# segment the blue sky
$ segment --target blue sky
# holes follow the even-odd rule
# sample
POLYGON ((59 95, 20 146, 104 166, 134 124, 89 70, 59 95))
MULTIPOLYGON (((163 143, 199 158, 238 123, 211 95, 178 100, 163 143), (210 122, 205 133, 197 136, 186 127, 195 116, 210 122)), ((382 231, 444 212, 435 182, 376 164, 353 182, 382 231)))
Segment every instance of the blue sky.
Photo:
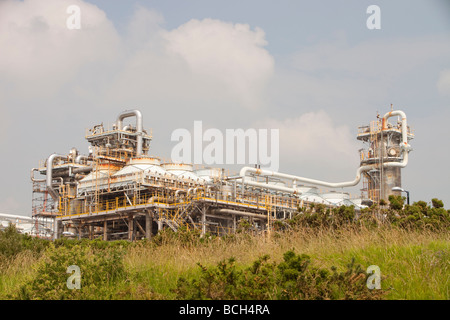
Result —
MULTIPOLYGON (((100 122, 112 123, 120 111, 138 107, 143 113, 145 126, 153 130, 152 155, 168 158, 174 145, 170 140, 171 133, 178 128, 192 129, 194 121, 201 120, 205 126, 222 130, 229 128, 278 128, 280 132, 280 171, 316 179, 336 182, 352 180, 359 162, 357 150, 363 146, 355 139, 358 126, 367 124, 390 109, 390 105, 405 111, 416 134, 408 166, 403 172, 403 186, 410 190, 412 201, 440 198, 450 207, 450 169, 446 166, 450 153, 447 140, 450 136, 448 121, 450 102, 450 2, 442 0, 426 1, 182 1, 7 0, 0 3, 0 146, 7 156, 1 158, 4 182, 0 187, 0 212, 29 215, 31 207, 30 169, 54 152, 65 153, 74 146, 84 153, 88 152, 83 130, 100 122), (81 30, 67 30, 65 9, 73 3, 81 8, 81 30), (381 8, 381 30, 368 30, 366 8, 373 3, 381 8)), ((358 196, 359 187, 347 190, 358 196)))

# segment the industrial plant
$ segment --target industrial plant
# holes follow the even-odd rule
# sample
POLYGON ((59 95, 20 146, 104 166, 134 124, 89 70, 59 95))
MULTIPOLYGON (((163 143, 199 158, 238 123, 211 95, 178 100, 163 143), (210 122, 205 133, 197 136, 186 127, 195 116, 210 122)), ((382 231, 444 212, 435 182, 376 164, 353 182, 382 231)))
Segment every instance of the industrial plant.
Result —
POLYGON ((414 137, 403 111, 390 111, 367 126, 359 127, 357 137, 364 145, 360 151, 360 165, 357 169, 355 179, 347 182, 333 183, 262 169, 258 167, 245 166, 236 174, 228 174, 224 168, 208 167, 197 167, 192 164, 167 162, 149 155, 152 134, 143 127, 143 116, 139 110, 129 110, 119 114, 111 127, 96 125, 87 131, 85 137, 89 144, 89 154, 82 154, 73 147, 68 154, 52 154, 35 168, 31 169, 32 193, 32 217, 36 222, 33 235, 55 239, 62 237, 114 240, 119 239, 135 240, 145 238, 149 239, 164 228, 197 230, 203 234, 227 235, 236 232, 244 221, 253 233, 270 233, 276 221, 288 219, 299 213, 299 208, 318 203, 331 207, 351 204, 358 210, 397 193, 392 187, 401 187, 401 169, 408 164, 408 155, 411 150, 409 142, 414 137), (357 185, 362 179, 363 185, 360 198, 354 199, 342 189, 357 185), (126 118, 132 118, 131 124, 123 125, 126 118), (397 123, 390 123, 391 118, 397 118, 397 123), (319 187, 328 189, 323 191, 319 187))

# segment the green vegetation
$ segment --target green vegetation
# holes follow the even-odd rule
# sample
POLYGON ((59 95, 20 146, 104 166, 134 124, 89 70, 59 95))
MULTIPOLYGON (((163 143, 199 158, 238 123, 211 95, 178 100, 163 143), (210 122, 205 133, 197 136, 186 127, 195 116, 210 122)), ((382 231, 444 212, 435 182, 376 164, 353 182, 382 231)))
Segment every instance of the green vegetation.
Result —
POLYGON ((382 203, 357 213, 353 207, 328 208, 319 204, 300 210, 291 220, 275 223, 269 237, 251 236, 246 232, 250 226, 244 219, 237 234, 224 237, 206 235, 202 237, 198 230, 181 229, 176 234, 167 228, 150 241, 144 240, 131 243, 127 241, 75 240, 62 239, 53 242, 18 234, 13 225, 0 232, 0 299, 253 299, 439 299, 448 300, 450 296, 450 232, 450 214, 440 199, 432 199, 431 204, 421 201, 405 206, 403 197, 391 197, 388 203, 382 203), (378 266, 381 271, 381 289, 367 289, 368 276, 367 267, 372 265, 378 266), (81 273, 81 289, 68 289, 66 283, 71 274, 66 272, 70 265, 79 265, 81 273))

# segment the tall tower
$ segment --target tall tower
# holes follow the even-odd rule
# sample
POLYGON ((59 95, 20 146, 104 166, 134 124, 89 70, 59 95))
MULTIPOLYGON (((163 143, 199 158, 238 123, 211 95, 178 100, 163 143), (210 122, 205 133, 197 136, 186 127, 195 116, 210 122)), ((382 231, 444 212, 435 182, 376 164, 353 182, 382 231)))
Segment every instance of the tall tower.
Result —
POLYGON ((389 123, 387 119, 377 115, 377 120, 371 122, 370 125, 358 127, 357 139, 361 141, 365 144, 364 148, 360 149, 360 166, 373 166, 369 170, 363 171, 363 187, 361 191, 363 199, 370 199, 376 203, 383 199, 387 202, 389 195, 399 195, 399 191, 392 191, 392 187, 401 187, 401 166, 391 165, 404 161, 405 154, 402 149, 410 145, 405 145, 403 136, 406 132, 408 142, 415 137, 409 126, 403 131, 403 122, 399 115, 397 119, 397 123, 393 124, 389 123))

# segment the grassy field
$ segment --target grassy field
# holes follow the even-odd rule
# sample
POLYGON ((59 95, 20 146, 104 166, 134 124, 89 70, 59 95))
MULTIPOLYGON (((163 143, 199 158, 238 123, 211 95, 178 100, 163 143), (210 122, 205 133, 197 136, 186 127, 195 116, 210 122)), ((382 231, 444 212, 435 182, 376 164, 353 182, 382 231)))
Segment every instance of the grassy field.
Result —
POLYGON ((233 256, 237 270, 248 268, 261 256, 269 255, 271 262, 280 263, 287 251, 292 250, 298 254, 307 254, 311 259, 311 266, 328 269, 334 266, 339 271, 344 271, 352 258, 365 270, 369 265, 378 265, 381 271, 381 286, 386 293, 382 299, 450 299, 450 235, 448 230, 434 231, 423 229, 406 229, 387 226, 371 228, 345 226, 339 229, 321 228, 297 228, 291 231, 273 232, 270 237, 252 237, 244 234, 228 239, 217 238, 207 239, 195 238, 192 242, 175 236, 160 238, 158 242, 120 243, 114 244, 95 241, 95 246, 85 241, 68 246, 67 243, 56 245, 43 244, 38 250, 25 247, 9 257, 0 257, 0 299, 179 299, 175 290, 180 277, 189 280, 198 279, 202 272, 198 263, 210 268, 233 256), (81 295, 76 296, 64 286, 69 275, 64 272, 68 265, 78 263, 83 268, 81 295), (120 256, 107 255, 116 249, 121 252, 120 256))

